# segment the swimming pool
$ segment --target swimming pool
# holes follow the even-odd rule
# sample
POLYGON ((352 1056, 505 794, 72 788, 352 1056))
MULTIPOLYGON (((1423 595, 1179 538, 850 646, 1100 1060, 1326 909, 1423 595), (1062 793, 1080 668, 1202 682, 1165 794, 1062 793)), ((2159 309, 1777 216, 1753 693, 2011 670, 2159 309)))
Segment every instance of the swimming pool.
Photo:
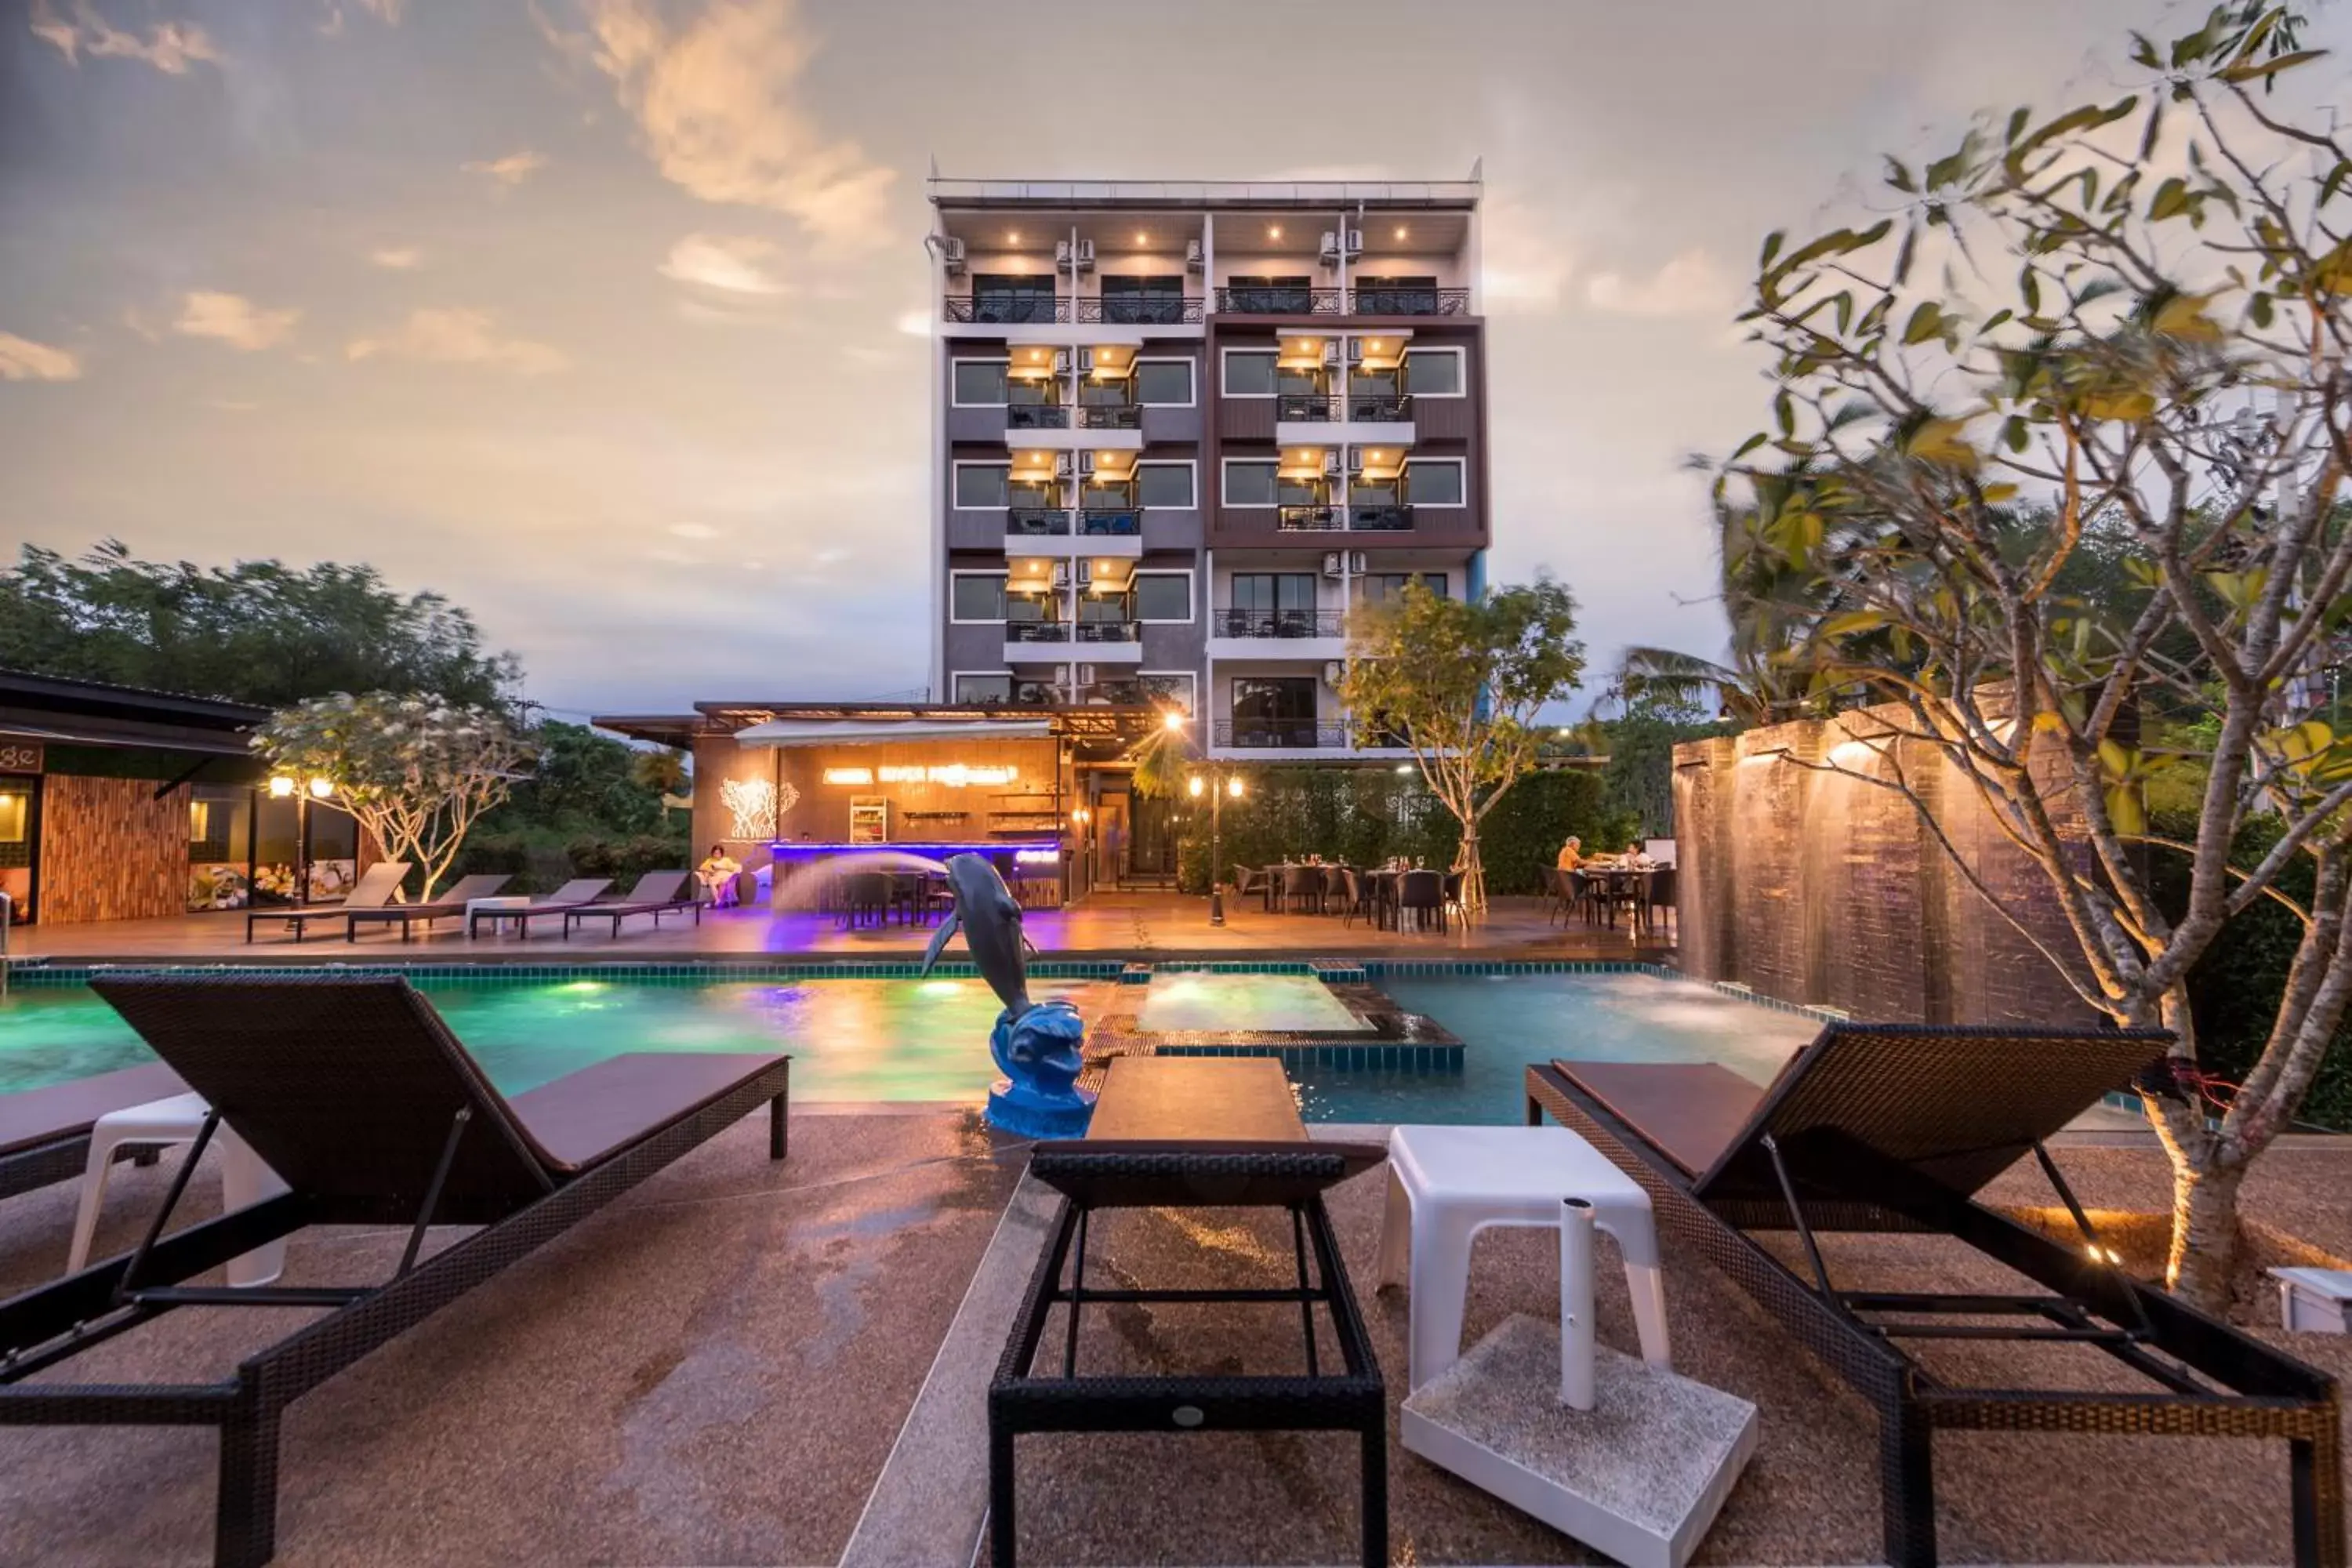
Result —
MULTIPOLYGON (((802 1101, 954 1101, 978 1105, 995 1074, 985 1046, 999 1004, 978 978, 787 980, 458 979, 419 970, 412 974, 502 1092, 516 1093, 619 1052, 787 1049, 793 1054, 793 1099, 802 1101)), ((1523 1116, 1522 1068, 1553 1057, 1644 1060, 1716 1060, 1762 1082, 1819 1027, 1811 1018, 1755 1005, 1696 983, 1637 972, 1375 977, 1403 1010, 1428 1016, 1466 1043, 1459 1074, 1296 1068, 1303 1111, 1311 1121, 1514 1122, 1523 1116)), ((0 1094, 151 1061, 143 1044, 100 999, 82 986, 23 987, 0 1003, 0 1094)), ((1266 1018, 1341 1005, 1309 975, 1167 973, 1153 980, 1191 1027, 1265 1028, 1266 1018)), ((1100 1009, 1097 982, 1039 980, 1033 995, 1066 995, 1086 1014, 1100 1009)))

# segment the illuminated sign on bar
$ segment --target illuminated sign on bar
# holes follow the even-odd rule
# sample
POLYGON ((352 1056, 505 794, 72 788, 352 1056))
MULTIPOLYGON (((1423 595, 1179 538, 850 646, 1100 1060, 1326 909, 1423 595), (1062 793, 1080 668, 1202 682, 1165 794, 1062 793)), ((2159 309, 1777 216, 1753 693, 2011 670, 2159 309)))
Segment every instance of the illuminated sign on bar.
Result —
POLYGON ((927 765, 886 765, 877 770, 880 782, 887 784, 929 783, 954 788, 1008 784, 1017 778, 1017 769, 1011 766, 975 766, 961 763, 927 765))
POLYGON ((1061 858, 1061 851, 1055 848, 1041 847, 1017 849, 1014 856, 1016 862, 1022 864, 1058 864, 1061 858))
POLYGON ((825 784, 848 786, 869 785, 874 782, 872 772, 865 767, 838 767, 826 769, 822 776, 825 784))

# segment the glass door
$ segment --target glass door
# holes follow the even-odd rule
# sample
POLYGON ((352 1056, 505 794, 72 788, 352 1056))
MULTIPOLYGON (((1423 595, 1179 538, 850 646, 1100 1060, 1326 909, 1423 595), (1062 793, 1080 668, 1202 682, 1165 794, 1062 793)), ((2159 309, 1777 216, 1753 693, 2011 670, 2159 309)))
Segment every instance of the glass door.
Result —
POLYGON ((37 914, 39 800, 40 778, 31 774, 0 774, 0 890, 8 893, 12 900, 11 922, 31 924, 37 914))

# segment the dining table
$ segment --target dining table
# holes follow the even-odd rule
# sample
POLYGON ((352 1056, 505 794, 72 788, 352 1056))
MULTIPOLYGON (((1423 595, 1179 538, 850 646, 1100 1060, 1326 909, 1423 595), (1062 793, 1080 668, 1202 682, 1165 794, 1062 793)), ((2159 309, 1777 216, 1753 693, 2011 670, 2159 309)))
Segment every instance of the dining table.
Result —
POLYGON ((1626 904, 1636 926, 1641 922, 1642 911, 1648 904, 1652 884, 1657 867, 1587 862, 1577 868, 1576 874, 1601 884, 1600 895, 1594 901, 1602 911, 1606 923, 1614 929, 1618 904, 1626 904))

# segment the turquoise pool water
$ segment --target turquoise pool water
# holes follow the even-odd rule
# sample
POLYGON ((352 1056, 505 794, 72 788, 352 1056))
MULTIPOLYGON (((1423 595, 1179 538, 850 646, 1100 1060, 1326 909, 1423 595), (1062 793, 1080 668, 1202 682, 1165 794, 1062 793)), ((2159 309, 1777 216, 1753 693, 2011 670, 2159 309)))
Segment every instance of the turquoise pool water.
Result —
POLYGON ((1222 1030, 1338 1032, 1369 1031, 1370 1026, 1351 1013, 1321 981, 1311 975, 1249 973, 1178 972, 1154 975, 1137 1019, 1140 1029, 1153 1033, 1222 1030))
POLYGON ((1551 1058, 1643 1061, 1716 1061, 1761 1084, 1821 1028, 1817 1020, 1738 999, 1698 983, 1634 973, 1559 973, 1384 978, 1377 983, 1408 1012, 1429 1016, 1465 1043, 1465 1068, 1458 1076, 1308 1070, 1297 1073, 1303 1111, 1310 1121, 1516 1124, 1524 1119, 1524 1068, 1551 1058))
MULTIPOLYGON (((994 1075, 985 1042, 999 1004, 979 979, 660 983, 590 980, 422 984, 499 1089, 513 1094, 621 1051, 790 1050, 796 1100, 980 1102, 994 1075)), ((1818 1028, 1810 1019, 1744 1002, 1693 983, 1621 973, 1387 979, 1380 983, 1405 1011, 1428 1015, 1465 1042, 1465 1069, 1457 1075, 1297 1070, 1302 1107, 1310 1121, 1515 1122, 1522 1118, 1524 1065, 1549 1058, 1719 1061, 1760 1083, 1818 1028)), ((151 1061, 143 1044, 100 999, 82 989, 20 989, 0 1004, 0 1094, 151 1061)), ((1151 990, 1176 1005, 1156 1027, 1299 1028, 1318 1023, 1269 1022, 1346 1010, 1311 976, 1175 974, 1155 978, 1151 990)), ((1033 994, 1066 994, 1087 1011, 1092 983, 1040 984, 1033 994)))

